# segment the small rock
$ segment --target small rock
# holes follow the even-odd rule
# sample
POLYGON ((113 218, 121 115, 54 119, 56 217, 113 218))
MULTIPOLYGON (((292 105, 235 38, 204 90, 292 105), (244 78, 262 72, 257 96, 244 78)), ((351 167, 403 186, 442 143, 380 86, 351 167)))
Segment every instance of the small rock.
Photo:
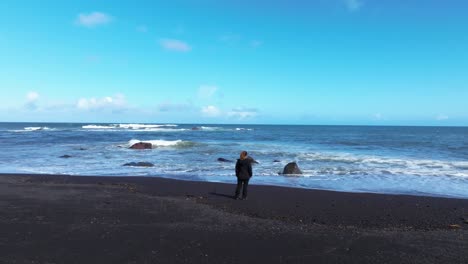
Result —
POLYGON ((457 224, 450 224, 448 227, 451 229, 459 229, 461 226, 457 224))
POLYGON ((126 166, 141 167, 154 167, 154 164, 153 164, 149 162, 129 162, 131 163, 127 163, 122 166, 126 166))
POLYGON ((60 158, 70 158, 73 156, 67 155, 62 155, 64 156, 60 156, 60 158))
POLYGON ((222 162, 231 162, 233 161, 223 158, 218 158, 217 161, 222 162))
POLYGON ((276 162, 281 162, 281 161, 276 159, 272 162, 278 163, 276 162))

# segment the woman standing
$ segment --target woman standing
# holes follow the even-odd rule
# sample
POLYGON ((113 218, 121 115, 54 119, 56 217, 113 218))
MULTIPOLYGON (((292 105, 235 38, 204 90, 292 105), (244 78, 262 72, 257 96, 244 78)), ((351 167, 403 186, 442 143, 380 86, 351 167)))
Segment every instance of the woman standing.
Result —
POLYGON ((243 151, 240 153, 240 157, 237 161, 235 169, 236 173, 237 181, 237 187, 235 193, 235 199, 241 199, 240 194, 242 188, 242 198, 243 200, 247 199, 248 184, 249 180, 252 176, 252 168, 251 161, 248 157, 247 159, 248 154, 247 151, 243 151))

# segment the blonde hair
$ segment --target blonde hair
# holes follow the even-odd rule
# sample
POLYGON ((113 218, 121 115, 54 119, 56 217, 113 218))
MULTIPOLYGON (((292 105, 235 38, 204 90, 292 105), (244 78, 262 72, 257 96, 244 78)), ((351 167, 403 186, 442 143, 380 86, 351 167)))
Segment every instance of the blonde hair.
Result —
POLYGON ((240 154, 240 159, 243 160, 247 157, 248 154, 247 151, 242 151, 240 154))

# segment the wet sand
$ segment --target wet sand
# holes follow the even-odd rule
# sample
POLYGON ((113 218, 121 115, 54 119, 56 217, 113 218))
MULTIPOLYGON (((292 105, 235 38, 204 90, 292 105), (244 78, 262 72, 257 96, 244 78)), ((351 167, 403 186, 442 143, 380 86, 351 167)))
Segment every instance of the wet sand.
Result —
POLYGON ((0 177, 0 263, 368 263, 468 263, 468 223, 468 200, 416 196, 337 192, 251 185, 247 202, 232 199, 235 184, 228 184, 184 181, 144 177, 105 177, 49 175, 2 175, 0 177))

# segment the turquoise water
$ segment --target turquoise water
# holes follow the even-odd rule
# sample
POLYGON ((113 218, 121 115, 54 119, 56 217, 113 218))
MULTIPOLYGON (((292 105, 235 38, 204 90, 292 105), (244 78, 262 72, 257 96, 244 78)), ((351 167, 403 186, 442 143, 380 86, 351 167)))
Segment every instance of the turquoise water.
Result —
POLYGON ((0 173, 46 173, 80 175, 152 176, 201 181, 234 182, 234 162, 240 151, 247 150, 259 163, 254 166, 253 184, 261 184, 344 191, 428 195, 468 198, 468 128, 454 127, 383 127, 361 126, 309 126, 157 124, 35 123, 0 123, 0 173), (289 176, 279 175, 285 165, 294 160, 303 171, 303 175, 289 176), (151 142, 154 148, 149 150, 134 150, 127 148, 134 142, 151 142), (145 168, 121 166, 126 163, 140 161, 155 163, 155 167, 145 168), (217 158, 225 158, 233 162, 218 162, 217 158), (69 154, 72 158, 59 158, 69 154))

